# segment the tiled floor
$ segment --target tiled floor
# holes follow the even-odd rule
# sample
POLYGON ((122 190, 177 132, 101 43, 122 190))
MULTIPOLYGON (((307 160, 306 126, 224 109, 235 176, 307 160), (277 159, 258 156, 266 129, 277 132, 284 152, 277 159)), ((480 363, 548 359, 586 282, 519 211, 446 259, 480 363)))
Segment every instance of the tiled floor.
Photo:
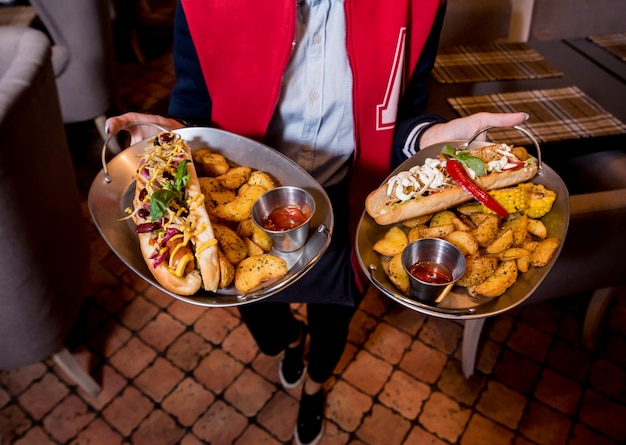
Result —
MULTIPOLYGON (((425 316, 397 305, 375 292, 368 292, 352 323, 348 347, 328 391, 326 432, 321 444, 365 444, 376 445, 417 444, 612 445, 626 442, 626 292, 614 298, 599 331, 599 345, 591 350, 582 346, 580 333, 587 297, 581 296, 527 306, 487 319, 479 350, 476 374, 468 380, 462 376, 460 359, 463 322, 425 316)), ((92 252, 104 267, 121 279, 121 286, 112 288, 92 277, 79 321, 67 344, 70 350, 103 386, 98 397, 89 397, 49 359, 20 369, 0 372, 0 433, 2 445, 92 444, 103 445, 290 444, 301 389, 283 391, 277 377, 278 358, 260 354, 234 308, 202 308, 172 299, 139 279, 112 253, 91 223, 85 202, 85 214, 91 234, 92 252)), ((172 81, 169 53, 148 60, 145 65, 127 62, 120 68, 120 98, 131 110, 162 110, 172 81)), ((82 191, 85 195, 98 168, 100 144, 90 126, 68 128, 82 191)))

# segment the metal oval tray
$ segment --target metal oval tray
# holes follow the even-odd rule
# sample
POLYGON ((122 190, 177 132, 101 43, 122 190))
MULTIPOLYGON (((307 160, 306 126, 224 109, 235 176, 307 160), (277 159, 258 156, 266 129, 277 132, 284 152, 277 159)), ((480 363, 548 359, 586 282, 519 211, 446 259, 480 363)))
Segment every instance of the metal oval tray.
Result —
MULTIPOLYGON (((430 315, 446 318, 464 319, 481 318, 499 314, 520 304, 530 296, 548 274, 561 250, 562 242, 550 263, 542 268, 533 267, 527 272, 520 275, 516 283, 498 298, 472 298, 464 287, 455 286, 446 298, 437 306, 432 306, 413 299, 399 291, 391 282, 384 271, 380 255, 372 250, 374 244, 391 226, 380 226, 364 211, 357 228, 356 245, 357 255, 361 268, 371 281, 382 293, 399 303, 413 310, 430 315)), ((557 193, 557 197, 551 211, 542 218, 550 237, 557 237, 564 241, 569 223, 569 193, 563 181, 550 167, 543 163, 539 173, 530 181, 543 185, 557 193)), ((446 143, 441 143, 425 148, 396 168, 387 179, 401 171, 407 170, 414 166, 423 164, 425 159, 437 157, 446 143)), ((473 141, 468 148, 476 148, 493 143, 473 141)), ((458 146, 465 141, 452 141, 447 143, 458 146)))
POLYGON ((95 224, 101 235, 115 254, 132 270, 142 278, 170 296, 192 304, 211 307, 242 305, 264 299, 291 285, 308 272, 317 262, 328 247, 334 224, 334 216, 329 198, 318 182, 296 163, 281 153, 260 143, 222 130, 196 127, 176 130, 190 147, 192 151, 207 147, 223 155, 232 163, 267 172, 281 184, 302 187, 312 194, 316 202, 316 211, 313 217, 309 237, 304 247, 296 252, 287 253, 272 251, 272 253, 285 259, 289 267, 288 274, 277 281, 268 282, 251 293, 242 295, 232 286, 213 292, 201 291, 190 297, 178 295, 163 288, 153 277, 141 254, 134 224, 131 220, 120 221, 126 214, 124 210, 132 205, 135 188, 135 177, 147 140, 136 144, 123 151, 108 162, 96 177, 91 186, 88 198, 88 207, 95 224))

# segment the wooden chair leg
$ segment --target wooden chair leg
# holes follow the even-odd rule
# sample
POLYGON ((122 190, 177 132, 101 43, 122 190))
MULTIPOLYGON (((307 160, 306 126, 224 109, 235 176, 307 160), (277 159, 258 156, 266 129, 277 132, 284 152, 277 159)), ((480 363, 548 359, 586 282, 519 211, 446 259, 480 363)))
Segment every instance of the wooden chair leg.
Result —
POLYGON ((593 294, 589 302, 584 319, 582 333, 583 343, 587 349, 591 349, 595 348, 598 327, 603 318, 605 312, 613 296, 618 289, 614 287, 612 288, 604 288, 596 290, 593 294))
POLYGON ((65 372, 86 392, 92 397, 96 397, 102 389, 85 370, 81 367, 67 348, 63 348, 53 355, 53 359, 58 366, 65 372))
POLYGON ((481 332, 486 318, 479 318, 477 319, 469 319, 464 322, 464 329, 462 343, 462 366, 465 377, 468 378, 472 376, 474 372, 477 350, 480 339, 481 332))

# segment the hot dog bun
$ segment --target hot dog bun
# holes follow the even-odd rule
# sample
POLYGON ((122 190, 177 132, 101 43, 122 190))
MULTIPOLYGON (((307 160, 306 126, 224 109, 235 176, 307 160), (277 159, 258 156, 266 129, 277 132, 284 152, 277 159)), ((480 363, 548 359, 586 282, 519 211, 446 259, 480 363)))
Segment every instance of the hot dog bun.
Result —
MULTIPOLYGON (((402 200, 388 194, 389 188, 388 182, 383 183, 380 187, 370 193, 366 199, 365 208, 368 214, 380 225, 388 225, 404 221, 413 218, 430 214, 453 207, 473 199, 470 195, 448 178, 451 183, 423 195, 416 196, 410 199, 402 200)), ((474 180, 477 184, 487 191, 512 186, 530 179, 537 174, 537 163, 532 160, 521 167, 499 172, 491 172, 484 176, 479 176, 474 180)), ((503 144, 499 144, 472 151, 470 155, 483 159, 493 155, 495 148, 503 144)))
POLYGON ((151 140, 142 158, 137 174, 132 218, 136 225, 142 256, 157 282, 166 289, 180 295, 193 295, 203 288, 210 291, 217 291, 220 275, 217 244, 206 208, 189 147, 175 133, 160 133, 151 140), (163 196, 163 192, 170 193, 171 196, 163 196))

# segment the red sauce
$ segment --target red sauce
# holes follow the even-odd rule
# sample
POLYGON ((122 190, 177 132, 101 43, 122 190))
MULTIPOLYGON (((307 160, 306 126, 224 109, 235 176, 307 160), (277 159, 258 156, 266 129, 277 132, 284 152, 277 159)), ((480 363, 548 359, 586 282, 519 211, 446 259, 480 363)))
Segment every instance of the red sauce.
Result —
POLYGON ((452 281, 452 273, 444 266, 440 264, 428 261, 420 261, 411 266, 410 273, 416 278, 421 281, 434 284, 444 284, 452 281))
POLYGON ((269 216, 264 220, 263 225, 266 229, 274 231, 285 231, 302 225, 309 217, 309 212, 303 210, 298 206, 288 206, 283 208, 279 208, 271 212, 269 216))

